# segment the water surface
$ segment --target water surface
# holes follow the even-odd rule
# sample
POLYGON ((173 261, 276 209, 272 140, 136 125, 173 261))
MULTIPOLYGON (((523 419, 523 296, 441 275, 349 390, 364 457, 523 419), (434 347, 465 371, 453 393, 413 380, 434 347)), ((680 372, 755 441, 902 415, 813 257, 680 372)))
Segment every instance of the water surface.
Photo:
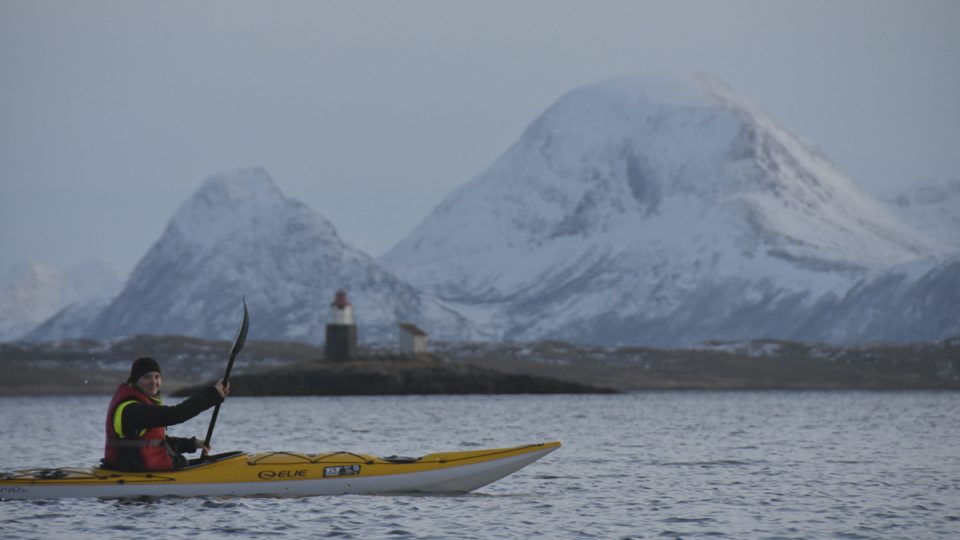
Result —
MULTIPOLYGON (((278 498, 230 498, 16 501, 0 501, 0 528, 5 538, 98 538, 148 533, 171 539, 236 537, 325 538, 960 538, 960 392, 653 392, 610 396, 459 396, 230 398, 221 410, 213 440, 215 450, 320 452, 346 450, 384 455, 417 455, 437 451, 506 446, 560 439, 564 447, 517 473, 471 494, 278 498)), ((0 469, 92 465, 101 458, 104 415, 109 397, 0 398, 0 431, 4 440, 0 469)), ((173 435, 202 437, 206 430, 209 412, 186 424, 170 428, 173 435)))

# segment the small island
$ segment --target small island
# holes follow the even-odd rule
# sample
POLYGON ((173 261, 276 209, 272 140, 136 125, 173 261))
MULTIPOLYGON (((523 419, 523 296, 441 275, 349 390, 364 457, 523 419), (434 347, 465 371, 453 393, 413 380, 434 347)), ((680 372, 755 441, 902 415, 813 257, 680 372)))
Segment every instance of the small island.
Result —
MULTIPOLYGON (((270 369, 238 375, 231 378, 231 394, 236 396, 389 395, 420 394, 525 394, 566 393, 616 393, 612 390, 540 375, 510 373, 491 368, 446 361, 438 355, 427 353, 427 333, 412 323, 398 324, 400 354, 383 354, 362 356, 358 353, 357 328, 353 319, 352 305, 344 289, 337 291, 330 305, 329 322, 326 326, 323 357, 270 369)), ((188 396, 203 387, 190 386, 178 390, 173 396, 188 396)))

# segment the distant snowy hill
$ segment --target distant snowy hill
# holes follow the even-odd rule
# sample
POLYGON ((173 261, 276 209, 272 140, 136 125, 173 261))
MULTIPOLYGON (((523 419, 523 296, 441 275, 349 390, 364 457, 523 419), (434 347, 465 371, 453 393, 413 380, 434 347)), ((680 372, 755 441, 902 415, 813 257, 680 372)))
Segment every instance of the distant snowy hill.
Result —
POLYGON ((119 292, 123 284, 123 276, 115 267, 105 262, 91 260, 64 271, 37 263, 21 263, 14 266, 0 284, 0 337, 0 342, 21 338, 39 324, 64 309, 76 309, 86 306, 105 303, 119 292))
POLYGON ((960 180, 939 180, 918 184, 887 200, 895 212, 910 224, 930 237, 950 245, 955 250, 960 252, 960 180))
POLYGON ((109 305, 113 298, 109 297, 83 302, 72 303, 38 325, 21 338, 27 341, 47 341, 56 340, 67 337, 78 337, 86 335, 87 328, 92 320, 109 305))
MULTIPOLYGON (((211 177, 173 215, 164 232, 138 264, 121 293, 79 330, 70 320, 60 326, 85 337, 107 337, 138 334, 172 334, 232 340, 240 323, 241 299, 245 297, 251 314, 250 338, 323 342, 328 306, 338 288, 346 288, 353 303, 361 340, 396 340, 396 322, 411 321, 446 339, 477 339, 483 337, 468 320, 450 308, 401 281, 367 255, 342 240, 327 220, 297 200, 286 198, 262 169, 247 169, 211 177)), ((50 320, 46 330, 39 328, 32 338, 68 337, 50 320)))
POLYGON ((868 196, 817 152, 713 77, 699 76, 681 80, 630 78, 599 83, 573 91, 549 109, 526 130, 521 139, 483 173, 450 195, 406 238, 381 258, 383 264, 420 288, 484 313, 502 338, 520 340, 547 338, 606 344, 687 345, 709 339, 787 338, 804 333, 812 339, 849 337, 804 326, 825 302, 840 300, 856 284, 893 266, 947 254, 951 246, 916 231, 884 204, 868 196))

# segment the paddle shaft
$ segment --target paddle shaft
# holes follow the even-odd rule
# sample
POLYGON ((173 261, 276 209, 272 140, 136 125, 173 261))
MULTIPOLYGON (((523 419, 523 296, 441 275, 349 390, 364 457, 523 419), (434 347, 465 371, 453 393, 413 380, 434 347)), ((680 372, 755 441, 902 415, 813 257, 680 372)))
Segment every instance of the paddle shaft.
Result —
MULTIPOLYGON (((231 350, 227 366, 221 383, 226 387, 228 385, 230 375, 234 361, 245 343, 249 322, 247 307, 244 300, 243 307, 243 318, 240 329, 231 350)), ((204 442, 204 447, 209 447, 214 429, 222 402, 215 406, 204 442)), ((203 456, 207 456, 207 451, 203 450, 203 456)))

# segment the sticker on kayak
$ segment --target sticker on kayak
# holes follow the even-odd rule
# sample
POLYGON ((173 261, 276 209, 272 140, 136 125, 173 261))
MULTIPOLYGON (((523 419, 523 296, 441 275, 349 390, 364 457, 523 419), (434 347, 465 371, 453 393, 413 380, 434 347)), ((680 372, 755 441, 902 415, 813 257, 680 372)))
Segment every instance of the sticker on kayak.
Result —
POLYGON ((324 467, 323 476, 326 477, 332 477, 353 475, 357 475, 360 473, 361 465, 347 465, 345 466, 330 466, 324 467))

